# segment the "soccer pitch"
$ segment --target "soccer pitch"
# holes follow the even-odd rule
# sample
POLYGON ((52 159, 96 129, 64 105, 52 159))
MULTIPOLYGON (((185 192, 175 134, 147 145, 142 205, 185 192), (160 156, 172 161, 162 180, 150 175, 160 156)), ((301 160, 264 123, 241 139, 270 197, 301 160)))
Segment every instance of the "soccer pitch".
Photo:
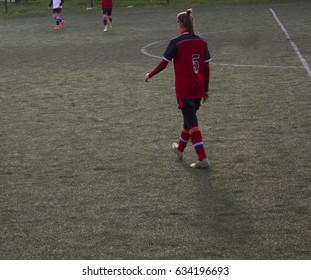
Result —
POLYGON ((212 167, 207 170, 193 170, 188 165, 196 159, 192 145, 186 149, 183 163, 179 162, 170 147, 178 139, 183 120, 176 104, 174 89, 174 76, 172 64, 148 83, 144 83, 144 75, 157 65, 170 39, 178 35, 175 16, 181 9, 113 12, 113 29, 103 34, 100 13, 66 16, 66 5, 62 11, 67 26, 59 31, 53 31, 52 16, 1 20, 0 61, 0 144, 0 259, 249 259, 311 259, 311 177, 310 173, 311 143, 311 78, 307 70, 311 63, 311 3, 292 4, 230 5, 192 7, 197 30, 208 42, 213 61, 211 67, 210 100, 198 111, 199 122, 212 167), (289 40, 271 11, 274 12, 290 36, 289 40), (293 47, 293 42, 298 49, 306 64, 302 63, 301 59, 293 47))

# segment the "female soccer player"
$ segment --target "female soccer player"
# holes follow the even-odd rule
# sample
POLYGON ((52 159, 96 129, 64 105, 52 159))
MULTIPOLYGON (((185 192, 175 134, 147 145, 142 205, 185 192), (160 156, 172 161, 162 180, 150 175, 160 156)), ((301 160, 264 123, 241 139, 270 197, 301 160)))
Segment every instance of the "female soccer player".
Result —
POLYGON ((107 18, 109 19, 110 23, 110 28, 112 28, 112 0, 102 0, 102 4, 103 18, 103 22, 104 30, 102 31, 106 32, 107 30, 107 18))
POLYGON ((194 168, 205 168, 211 166, 207 158, 203 144, 202 134, 198 125, 198 121, 196 113, 200 106, 202 99, 204 103, 208 98, 208 92, 210 72, 209 63, 211 59, 207 44, 203 39, 195 34, 193 22, 192 9, 188 9, 186 12, 182 12, 177 15, 177 25, 181 35, 171 40, 164 54, 161 62, 149 73, 144 76, 147 83, 149 79, 166 68, 167 64, 173 59, 174 60, 175 84, 176 95, 178 106, 183 115, 184 123, 180 136, 179 143, 173 143, 172 147, 176 152, 179 159, 182 159, 183 152, 190 139, 198 156, 198 161, 189 165, 194 168))
POLYGON ((51 0, 48 8, 50 9, 51 7, 53 10, 53 18, 55 19, 55 23, 54 30, 59 30, 60 28, 60 24, 63 28, 65 25, 64 19, 63 21, 60 16, 62 9, 62 5, 64 2, 64 0, 51 0))

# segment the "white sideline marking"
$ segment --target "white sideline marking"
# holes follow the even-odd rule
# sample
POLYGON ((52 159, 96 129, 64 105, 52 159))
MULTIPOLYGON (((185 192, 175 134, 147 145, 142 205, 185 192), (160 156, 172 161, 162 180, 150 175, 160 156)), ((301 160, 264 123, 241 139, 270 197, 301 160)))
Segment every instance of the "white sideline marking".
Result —
POLYGON ((270 10, 274 18, 280 27, 281 29, 284 33, 287 39, 289 40, 290 44, 295 51, 301 62, 309 75, 310 79, 311 77, 311 71, 310 67, 305 59, 300 52, 297 46, 293 40, 291 38, 289 34, 282 23, 281 22, 278 18, 276 14, 272 8, 270 8, 270 10))

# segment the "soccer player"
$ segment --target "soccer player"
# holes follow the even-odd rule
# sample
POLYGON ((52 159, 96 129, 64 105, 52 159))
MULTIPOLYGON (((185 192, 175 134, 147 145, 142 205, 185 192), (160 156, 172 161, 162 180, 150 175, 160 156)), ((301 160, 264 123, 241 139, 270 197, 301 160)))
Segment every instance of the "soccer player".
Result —
POLYGON ((51 7, 53 10, 53 18, 55 19, 55 23, 54 30, 59 30, 60 28, 60 24, 63 28, 65 25, 65 24, 64 20, 62 20, 60 15, 62 10, 62 5, 64 2, 64 0, 51 0, 48 8, 50 9, 51 7))
POLYGON ((106 32, 107 30, 107 24, 108 20, 106 19, 109 19, 110 24, 110 28, 112 28, 112 0, 102 0, 102 4, 103 18, 103 22, 104 30, 102 31, 106 32))
POLYGON ((205 168, 210 166, 203 144, 202 134, 198 124, 197 111, 200 107, 201 101, 205 102, 208 98, 210 70, 209 64, 211 57, 208 48, 207 42, 195 34, 193 22, 192 9, 177 14, 177 25, 181 35, 171 40, 166 50, 160 63, 149 73, 144 76, 147 83, 149 79, 166 68, 167 64, 173 59, 174 60, 175 82, 175 88, 178 107, 181 111, 183 115, 184 123, 180 136, 179 143, 173 143, 172 147, 177 155, 178 159, 182 160, 184 149, 190 139, 198 156, 198 161, 189 165, 194 168, 205 168))

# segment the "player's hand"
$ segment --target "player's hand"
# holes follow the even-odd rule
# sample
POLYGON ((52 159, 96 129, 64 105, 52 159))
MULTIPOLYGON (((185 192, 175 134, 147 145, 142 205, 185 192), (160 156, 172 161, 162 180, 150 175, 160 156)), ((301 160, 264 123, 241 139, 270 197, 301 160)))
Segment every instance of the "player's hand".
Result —
POLYGON ((148 72, 145 76, 145 82, 148 82, 150 78, 149 75, 149 74, 148 72))
POLYGON ((204 104, 208 99, 209 95, 208 96, 208 92, 204 92, 203 101, 204 104))
POLYGON ((51 8, 52 7, 48 7, 49 11, 51 8))

